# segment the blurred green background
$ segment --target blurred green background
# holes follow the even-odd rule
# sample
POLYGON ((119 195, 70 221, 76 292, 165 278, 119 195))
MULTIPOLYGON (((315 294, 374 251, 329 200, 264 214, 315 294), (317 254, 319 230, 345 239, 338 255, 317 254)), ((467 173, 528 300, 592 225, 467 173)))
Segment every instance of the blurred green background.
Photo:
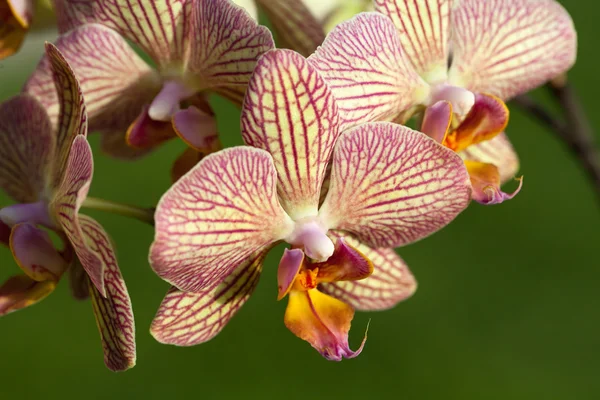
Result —
MULTIPOLYGON (((521 157, 521 171, 525 177, 524 189, 515 199, 499 206, 471 205, 452 225, 432 237, 400 250, 421 284, 415 296, 391 311, 356 315, 350 338, 354 348, 359 343, 368 319, 372 320, 365 350, 359 358, 336 363, 326 361, 308 345, 289 332, 282 322, 286 302, 276 302, 276 267, 279 254, 269 256, 262 280, 249 302, 213 341, 189 349, 158 344, 148 333, 149 325, 168 285, 155 276, 147 264, 147 251, 154 235, 151 227, 121 217, 92 212, 114 238, 121 267, 128 285, 137 318, 138 365, 128 372, 116 374, 106 370, 90 303, 73 301, 66 282, 44 302, 0 319, 0 399, 20 398, 73 399, 187 398, 210 399, 396 399, 600 399, 600 251, 600 212, 593 190, 577 162, 559 141, 536 122, 514 108, 508 133, 521 157)), ((169 166, 183 146, 175 141, 148 158, 132 164, 115 161, 96 151, 96 172, 90 195, 143 206, 153 206, 169 185, 169 166)), ((584 101, 594 127, 600 127, 600 113, 595 112, 600 88, 597 23, 600 18, 600 3, 576 0, 563 2, 574 18, 580 36, 579 60, 569 76, 584 101)), ((41 52, 41 35, 31 37, 32 50, 0 63, 0 100, 17 93, 41 52)), ((237 108, 217 99, 215 103, 226 144, 240 144, 237 108)), ((0 280, 18 272, 8 249, 0 248, 0 280)), ((9 204, 8 198, 0 196, 0 207, 9 204)), ((93 147, 98 148, 98 137, 92 135, 93 147)), ((534 94, 545 100, 542 92, 534 94)))

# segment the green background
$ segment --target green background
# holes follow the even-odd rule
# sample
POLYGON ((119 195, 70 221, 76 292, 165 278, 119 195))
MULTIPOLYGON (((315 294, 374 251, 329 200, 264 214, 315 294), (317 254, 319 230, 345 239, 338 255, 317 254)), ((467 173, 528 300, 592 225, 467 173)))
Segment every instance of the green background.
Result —
MULTIPOLYGON (((154 235, 151 227, 121 217, 92 212, 115 239, 121 268, 132 298, 137 324, 138 365, 128 372, 116 374, 106 370, 90 303, 72 300, 66 281, 44 302, 0 319, 0 399, 128 399, 132 398, 263 399, 338 399, 600 399, 600 291, 599 245, 600 237, 600 212, 592 188, 574 158, 556 138, 536 122, 514 108, 508 133, 521 157, 521 171, 525 177, 524 189, 515 199, 499 206, 471 205, 453 224, 432 237, 400 250, 419 281, 419 289, 413 297, 390 311, 356 315, 350 341, 356 347, 369 317, 371 322, 366 348, 359 358, 336 363, 326 361, 306 343, 293 336, 283 325, 284 302, 277 302, 276 269, 278 253, 269 256, 260 284, 249 302, 213 341, 189 349, 158 344, 148 333, 149 325, 168 285, 160 280, 147 265, 147 249, 154 235)), ((90 195, 151 207, 169 186, 169 165, 183 147, 175 141, 146 159, 132 164, 112 160, 96 151, 96 172, 90 195)), ((596 112, 600 82, 597 71, 599 3, 579 0, 564 2, 576 22, 580 41, 578 63, 569 76, 581 95, 594 127, 600 127, 600 113, 596 112)), ((0 99, 17 94, 42 47, 37 46, 33 53, 0 62, 0 99)), ((221 130, 226 144, 240 144, 237 108, 217 99, 216 104, 221 130)), ((8 249, 0 248, 0 280, 19 272, 8 249)), ((0 206, 10 204, 8 197, 0 197, 0 206)), ((91 141, 97 150, 99 137, 92 135, 91 141)))

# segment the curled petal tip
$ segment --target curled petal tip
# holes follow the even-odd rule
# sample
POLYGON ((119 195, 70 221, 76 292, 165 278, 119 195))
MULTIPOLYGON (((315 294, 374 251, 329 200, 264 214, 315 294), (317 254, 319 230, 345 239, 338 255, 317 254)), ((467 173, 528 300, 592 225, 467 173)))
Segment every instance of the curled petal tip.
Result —
POLYGON ((514 179, 519 181, 519 185, 516 190, 511 193, 506 193, 502 191, 496 186, 490 185, 484 188, 483 192, 486 197, 487 198, 483 198, 479 196, 477 198, 474 191, 473 198, 474 200, 481 204, 488 205, 499 204, 507 200, 514 198, 520 191, 523 185, 523 176, 514 179))
POLYGON ((354 358, 361 354, 366 342, 367 338, 368 331, 371 320, 369 318, 363 339, 358 349, 354 351, 350 349, 347 339, 343 346, 341 344, 336 347, 334 352, 330 351, 333 349, 328 348, 321 352, 322 356, 326 359, 330 361, 336 361, 338 362, 345 358, 350 359, 354 358))

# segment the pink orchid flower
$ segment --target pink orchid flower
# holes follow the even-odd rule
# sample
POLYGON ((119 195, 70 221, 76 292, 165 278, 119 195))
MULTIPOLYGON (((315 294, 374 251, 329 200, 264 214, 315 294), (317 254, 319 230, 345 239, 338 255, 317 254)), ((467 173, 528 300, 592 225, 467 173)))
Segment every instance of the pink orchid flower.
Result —
POLYGON ((512 178, 518 169, 518 160, 503 132, 508 122, 508 111, 503 102, 526 92, 567 71, 574 63, 576 56, 576 35, 571 17, 560 4, 553 0, 374 0, 376 13, 363 13, 335 28, 310 60, 327 80, 339 102, 341 112, 346 124, 353 125, 370 121, 393 120, 403 122, 427 106, 421 130, 460 154, 465 160, 473 185, 473 199, 484 204, 499 203, 514 196, 520 188, 512 194, 501 192, 500 183, 512 178), (450 132, 446 135, 447 114, 453 116, 450 132))
POLYGON ((459 156, 422 133, 388 122, 365 124, 343 132, 337 102, 325 80, 300 54, 289 50, 272 50, 261 57, 251 78, 242 111, 242 134, 247 146, 235 147, 207 156, 164 195, 156 210, 156 236, 150 252, 151 266, 160 277, 173 285, 163 302, 150 330, 160 342, 186 346, 205 342, 217 334, 250 296, 258 281, 265 255, 276 243, 285 242, 292 246, 281 259, 278 274, 278 297, 290 296, 284 322, 292 332, 309 343, 328 359, 338 360, 357 356, 363 347, 353 352, 348 346, 348 333, 355 309, 387 309, 413 293, 415 286, 414 279, 392 247, 405 245, 425 237, 447 225, 469 204, 471 189, 467 172, 459 156))
POLYGON ((87 117, 82 94, 77 80, 62 54, 52 45, 48 43, 46 52, 56 85, 60 105, 58 129, 54 130, 44 107, 33 97, 22 94, 0 105, 0 187, 18 203, 0 209, 0 242, 10 247, 14 257, 23 274, 12 277, 0 287, 0 316, 31 305, 43 299, 52 292, 63 275, 68 272, 75 298, 91 297, 94 313, 101 336, 106 366, 112 370, 125 370, 135 365, 134 319, 128 292, 118 266, 109 236, 97 221, 78 212, 86 197, 92 180, 93 158, 87 139, 87 117), (57 251, 46 230, 54 231, 62 240, 64 248, 57 251))
MULTIPOLYGON (((174 177, 178 177, 196 163, 201 156, 220 148, 214 116, 206 97, 210 93, 216 93, 241 105, 248 80, 259 55, 274 47, 272 36, 267 28, 259 25, 240 7, 227 0, 168 0, 159 2, 147 0, 126 1, 102 0, 94 1, 58 0, 55 4, 61 35, 56 44, 72 66, 80 80, 87 103, 90 117, 90 130, 103 133, 103 150, 117 157, 132 157, 141 154, 178 135, 191 147, 175 165, 174 177), (153 62, 155 67, 148 65, 128 44, 127 39, 139 47, 153 62)), ((57 99, 51 81, 47 60, 43 60, 26 85, 25 91, 33 95, 55 116, 57 112, 57 99)))

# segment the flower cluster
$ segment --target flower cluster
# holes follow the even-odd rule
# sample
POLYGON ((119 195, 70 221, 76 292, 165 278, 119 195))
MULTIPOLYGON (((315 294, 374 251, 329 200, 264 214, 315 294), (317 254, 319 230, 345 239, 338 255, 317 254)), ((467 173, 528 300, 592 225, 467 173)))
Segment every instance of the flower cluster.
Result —
MULTIPOLYGON (((20 94, 0 105, 0 185, 17 203, 0 209, 0 242, 8 246, 22 272, 0 286, 0 315, 32 305, 52 292, 64 273, 69 277, 75 298, 92 298, 108 368, 122 371, 135 365, 134 321, 130 300, 116 260, 110 238, 99 223, 79 212, 81 207, 98 208, 139 217, 145 211, 87 197, 93 170, 92 152, 86 138, 88 131, 101 135, 101 150, 115 157, 132 161, 179 137, 188 147, 171 168, 173 182, 149 218, 156 228, 149 259, 152 270, 172 286, 160 306, 150 331, 159 342, 189 347, 215 337, 251 295, 259 279, 265 255, 281 242, 290 246, 282 254, 277 273, 278 299, 289 298, 283 322, 292 332, 330 360, 355 357, 362 351, 367 335, 357 350, 351 350, 347 339, 355 310, 388 310, 414 293, 417 281, 394 249, 427 237, 452 222, 472 201, 493 205, 513 198, 523 186, 522 176, 511 194, 500 188, 518 172, 518 159, 504 132, 510 119, 506 101, 566 72, 576 60, 576 34, 568 13, 554 0, 379 0, 369 1, 228 0, 54 0, 60 36, 54 44, 46 44, 46 52, 20 94), (214 93, 241 107, 241 135, 246 145, 223 149, 210 99, 214 93), (259 24, 257 9, 265 13, 278 38, 277 46, 269 29, 259 24)), ((34 0, 0 0, 0 58, 16 52, 33 18, 34 0)))

